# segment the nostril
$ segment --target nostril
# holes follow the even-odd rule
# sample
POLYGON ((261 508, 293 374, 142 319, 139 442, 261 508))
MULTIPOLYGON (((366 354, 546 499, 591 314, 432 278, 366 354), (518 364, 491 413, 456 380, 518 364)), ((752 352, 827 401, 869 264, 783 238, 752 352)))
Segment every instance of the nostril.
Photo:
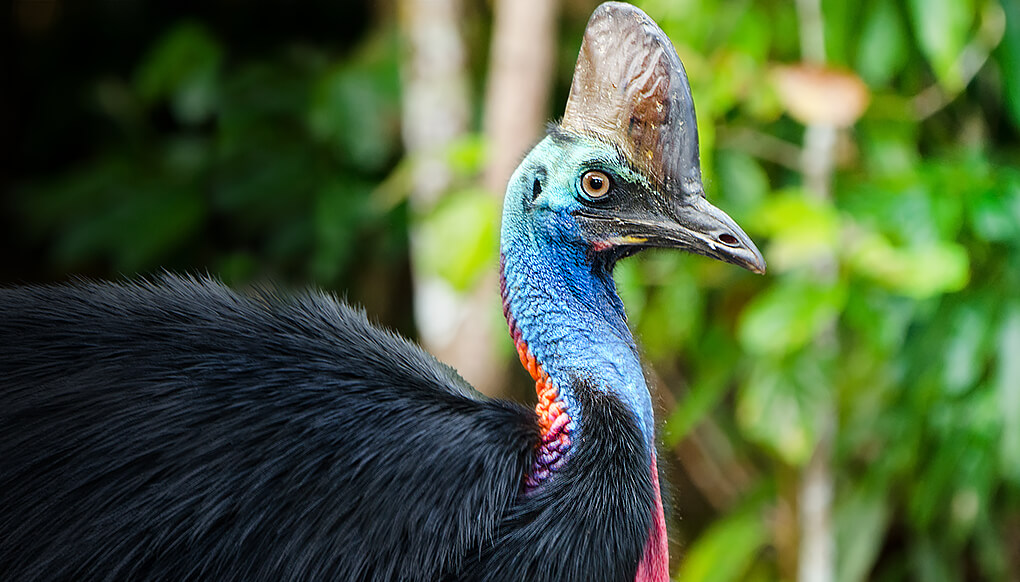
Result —
POLYGON ((731 234, 727 233, 724 233, 718 236, 719 241, 728 246, 734 247, 739 246, 739 242, 737 238, 731 234))

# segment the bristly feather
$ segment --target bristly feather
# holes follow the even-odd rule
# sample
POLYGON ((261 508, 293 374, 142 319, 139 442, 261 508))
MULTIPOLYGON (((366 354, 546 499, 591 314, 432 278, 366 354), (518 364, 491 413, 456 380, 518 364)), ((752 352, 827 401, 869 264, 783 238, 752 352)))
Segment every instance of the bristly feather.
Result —
POLYGON ((369 324, 362 314, 324 295, 308 294, 288 299, 264 292, 246 298, 212 281, 167 277, 152 283, 75 285, 0 290, 0 508, 0 579, 415 580, 531 579, 542 571, 562 580, 631 580, 648 530, 650 487, 640 468, 641 435, 623 407, 602 395, 585 413, 610 415, 617 429, 587 434, 577 450, 590 451, 537 494, 521 494, 539 437, 533 410, 483 397, 417 346, 369 324))

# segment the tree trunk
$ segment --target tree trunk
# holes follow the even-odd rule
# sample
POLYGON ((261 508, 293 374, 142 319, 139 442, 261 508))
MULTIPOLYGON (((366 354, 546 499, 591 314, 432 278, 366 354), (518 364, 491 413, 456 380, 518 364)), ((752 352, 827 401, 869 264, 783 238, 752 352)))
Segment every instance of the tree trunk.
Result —
MULTIPOLYGON (((422 343, 440 359, 456 368, 462 376, 478 389, 492 396, 502 392, 505 366, 496 347, 496 341, 506 341, 499 300, 496 266, 483 275, 476 287, 460 293, 437 274, 428 272, 416 258, 423 232, 414 226, 420 217, 427 215, 450 186, 451 176, 443 157, 449 145, 468 131, 470 104, 466 66, 466 49, 458 26, 462 13, 460 0, 401 0, 402 25, 409 45, 404 67, 404 142, 413 166, 411 248, 416 321, 422 343)), ((502 200, 507 180, 521 157, 540 134, 546 113, 554 49, 554 0, 500 0, 496 2, 485 120, 489 157, 483 183, 492 194, 502 200)))

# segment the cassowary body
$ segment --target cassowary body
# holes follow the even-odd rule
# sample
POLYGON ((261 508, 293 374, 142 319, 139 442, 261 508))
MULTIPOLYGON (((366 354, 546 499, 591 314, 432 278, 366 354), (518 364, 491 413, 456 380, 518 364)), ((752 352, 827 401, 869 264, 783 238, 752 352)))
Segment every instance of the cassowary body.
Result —
POLYGON ((286 299, 267 292, 241 296, 212 281, 172 277, 135 284, 88 283, 0 290, 0 579, 393 580, 667 580, 668 550, 656 464, 652 404, 611 273, 615 261, 646 246, 680 247, 760 270, 765 266, 753 244, 731 220, 706 202, 700 189, 696 130, 687 82, 673 48, 655 24, 636 8, 610 3, 597 9, 588 27, 564 122, 530 152, 508 184, 502 235, 504 308, 519 355, 537 383, 537 409, 485 398, 415 345, 369 324, 363 315, 325 295, 309 294, 286 299))

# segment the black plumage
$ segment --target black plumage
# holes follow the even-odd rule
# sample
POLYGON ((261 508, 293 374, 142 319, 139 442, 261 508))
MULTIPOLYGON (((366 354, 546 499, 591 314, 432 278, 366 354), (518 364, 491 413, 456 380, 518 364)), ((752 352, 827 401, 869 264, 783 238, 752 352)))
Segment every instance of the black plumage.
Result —
POLYGON ((647 534, 651 496, 639 434, 625 409, 605 394, 579 389, 597 427, 578 446, 578 462, 531 496, 520 493, 538 438, 533 410, 479 395, 454 372, 411 343, 371 325, 362 314, 325 295, 310 293, 286 299, 267 291, 244 297, 213 281, 166 277, 154 282, 17 288, 0 291, 0 428, 0 580, 112 579, 293 580, 537 580, 631 580, 647 534))

